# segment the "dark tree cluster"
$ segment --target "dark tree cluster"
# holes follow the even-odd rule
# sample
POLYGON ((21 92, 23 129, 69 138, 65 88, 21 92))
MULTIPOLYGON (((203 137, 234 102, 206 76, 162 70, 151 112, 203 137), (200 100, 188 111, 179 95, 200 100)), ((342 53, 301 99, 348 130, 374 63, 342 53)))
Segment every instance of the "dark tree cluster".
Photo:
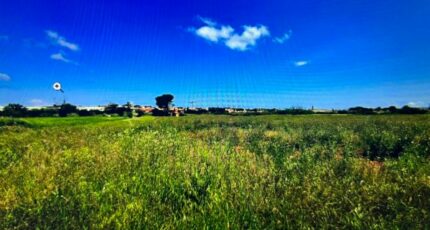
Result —
POLYGON ((12 117, 26 117, 28 114, 28 110, 23 105, 17 104, 9 104, 3 108, 2 114, 3 116, 12 117))
POLYGON ((78 113, 78 115, 83 117, 90 116, 95 116, 104 114, 103 111, 95 110, 90 110, 82 109, 84 110, 79 110, 78 113))
MULTIPOLYGON (((129 102, 128 102, 122 106, 120 106, 117 104, 111 103, 106 106, 104 112, 105 114, 112 115, 125 116, 130 117, 130 118, 134 116, 133 113, 133 105, 129 102)), ((139 112, 138 115, 140 114, 139 112)), ((141 115, 143 115, 142 113, 141 115)))
POLYGON ((226 108, 210 107, 212 108, 208 108, 208 112, 212 114, 227 114, 226 108))
POLYGON ((66 103, 61 105, 54 105, 49 107, 37 109, 28 109, 22 105, 18 104, 10 104, 5 106, 1 112, 0 110, 0 116, 11 117, 55 117, 60 116, 58 117, 77 116, 92 116, 101 115, 105 113, 103 111, 95 110, 84 110, 86 109, 81 110, 77 108, 77 106, 70 104, 66 103))
POLYGON ((289 109, 279 110, 278 109, 277 114, 285 114, 294 115, 307 114, 311 114, 315 113, 311 110, 307 110, 302 108, 291 108, 289 109))
POLYGON ((393 108, 389 107, 390 111, 390 113, 395 114, 424 114, 428 112, 424 109, 411 107, 407 106, 403 106, 402 108, 398 109, 395 107, 393 108))
POLYGON ((188 108, 186 110, 185 108, 185 113, 188 114, 205 114, 209 113, 209 111, 205 109, 199 108, 192 109, 188 108))
POLYGON ((60 105, 60 107, 58 111, 58 115, 61 117, 65 117, 71 114, 77 114, 78 112, 77 106, 67 103, 64 104, 60 105))
POLYGON ((170 116, 170 112, 168 110, 160 109, 155 108, 152 112, 152 115, 155 116, 170 116))
POLYGON ((161 109, 169 109, 171 108, 174 97, 173 95, 169 94, 164 94, 155 98, 156 102, 156 105, 161 109))
POLYGON ((354 107, 349 109, 348 108, 348 113, 351 114, 361 114, 366 115, 375 114, 375 113, 374 109, 370 108, 360 107, 354 107))
POLYGON ((398 108, 394 106, 392 106, 384 108, 379 107, 375 108, 355 107, 351 108, 347 110, 341 110, 337 111, 337 113, 342 114, 355 114, 362 115, 383 114, 425 114, 429 112, 429 110, 428 109, 418 108, 411 107, 406 105, 401 108, 398 108))
POLYGON ((156 108, 152 111, 152 115, 155 116, 171 116, 173 112, 171 109, 172 109, 174 96, 170 94, 164 94, 160 96, 158 96, 154 99, 156 100, 156 104, 158 108, 156 108))

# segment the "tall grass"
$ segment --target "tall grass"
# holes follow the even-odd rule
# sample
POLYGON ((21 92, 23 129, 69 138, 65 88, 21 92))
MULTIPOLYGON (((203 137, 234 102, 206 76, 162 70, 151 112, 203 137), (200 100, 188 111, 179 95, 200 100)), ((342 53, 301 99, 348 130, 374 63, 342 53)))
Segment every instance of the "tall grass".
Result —
POLYGON ((97 122, 77 121, 64 125, 59 118, 48 121, 25 121, 27 125, 7 125, 0 127, 0 229, 22 228, 123 228, 127 229, 146 228, 189 229, 254 228, 430 228, 430 116, 312 116, 260 116, 256 117, 192 116, 179 118, 133 119, 97 122))

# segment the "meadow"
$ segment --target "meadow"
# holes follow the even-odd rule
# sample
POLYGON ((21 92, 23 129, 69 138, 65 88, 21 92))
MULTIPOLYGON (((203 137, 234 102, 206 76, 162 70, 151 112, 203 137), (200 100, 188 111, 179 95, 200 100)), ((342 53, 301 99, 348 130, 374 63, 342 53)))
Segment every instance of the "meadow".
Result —
POLYGON ((248 229, 273 228, 277 229, 316 228, 381 229, 430 228, 430 115, 385 115, 365 116, 343 115, 320 115, 222 116, 200 115, 202 116, 121 118, 117 117, 0 119, 0 229, 52 228, 79 229, 248 229))

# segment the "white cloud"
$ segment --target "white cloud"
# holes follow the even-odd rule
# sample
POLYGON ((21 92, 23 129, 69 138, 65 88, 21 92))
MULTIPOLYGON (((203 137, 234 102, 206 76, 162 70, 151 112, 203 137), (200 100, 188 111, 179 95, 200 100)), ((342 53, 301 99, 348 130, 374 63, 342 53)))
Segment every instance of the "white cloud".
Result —
POLYGON ((45 31, 48 38, 52 41, 54 45, 56 45, 67 48, 73 51, 77 51, 80 49, 78 45, 67 41, 64 37, 60 36, 57 32, 49 30, 45 31))
POLYGON ((291 38, 292 33, 291 29, 289 32, 284 34, 283 36, 279 37, 275 37, 273 40, 273 42, 280 44, 282 44, 291 38))
POLYGON ((0 73, 0 81, 7 81, 11 80, 11 78, 8 74, 2 73, 0 73))
POLYGON ((244 26, 244 32, 240 35, 235 34, 226 40, 225 43, 230 49, 234 49, 238 50, 243 51, 247 50, 250 46, 254 46, 256 45, 256 41, 262 37, 271 35, 270 34, 267 28, 268 27, 262 26, 256 27, 252 26, 244 26))
POLYGON ((196 35, 197 35, 212 42, 217 42, 221 39, 228 39, 234 31, 234 29, 228 26, 223 26, 219 29, 216 28, 211 26, 203 26, 195 31, 196 35))
POLYGON ((54 60, 61 61, 68 63, 71 63, 71 60, 67 59, 63 53, 62 52, 58 52, 60 53, 53 54, 49 57, 54 60))
POLYGON ((306 61, 297 61, 293 63, 295 64, 294 65, 298 67, 304 66, 308 64, 310 62, 306 61))
POLYGON ((420 101, 415 102, 411 101, 413 102, 409 102, 407 105, 410 107, 421 108, 426 107, 426 104, 420 101))
POLYGON ((257 26, 243 26, 244 32, 243 30, 242 34, 235 33, 234 29, 230 25, 224 26, 226 25, 217 26, 217 23, 212 20, 207 18, 199 17, 199 18, 205 25, 197 29, 191 28, 188 30, 194 33, 198 36, 203 38, 211 42, 217 43, 217 42, 221 41, 229 48, 235 50, 244 51, 249 49, 249 47, 255 46, 258 39, 266 36, 270 36, 270 33, 267 27, 263 25, 257 26))
POLYGON ((40 99, 31 99, 30 102, 31 105, 34 106, 43 106, 48 104, 44 101, 40 99))

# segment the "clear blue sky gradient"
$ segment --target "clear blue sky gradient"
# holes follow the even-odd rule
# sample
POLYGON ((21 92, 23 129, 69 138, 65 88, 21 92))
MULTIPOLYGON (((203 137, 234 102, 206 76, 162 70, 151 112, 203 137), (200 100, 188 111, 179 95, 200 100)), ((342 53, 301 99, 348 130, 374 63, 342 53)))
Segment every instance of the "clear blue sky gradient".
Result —
POLYGON ((399 1, 395 0, 376 1, 372 0, 281 0, 277 1, 227 0, 196 1, 78 0, 0 0, 0 106, 12 102, 28 105, 51 104, 61 102, 61 96, 52 89, 52 83, 58 81, 63 84, 67 101, 79 105, 101 105, 111 102, 123 104, 128 101, 144 105, 154 105, 154 97, 164 93, 175 94, 175 105, 188 107, 193 100, 196 106, 214 106, 284 108, 293 106, 327 108, 345 108, 353 106, 366 106, 370 107, 407 104, 425 106, 430 105, 430 1, 422 0, 399 1), (231 26, 239 36, 245 26, 266 26, 271 35, 256 40, 254 45, 245 50, 231 49, 221 42, 215 43, 198 36, 195 31, 205 25, 201 17, 207 18, 217 23, 214 27, 231 26), (68 44, 60 45, 47 36, 46 30, 57 32, 68 44), (281 44, 273 41, 287 33, 291 36, 281 44), (79 49, 67 48, 74 43, 79 49))

